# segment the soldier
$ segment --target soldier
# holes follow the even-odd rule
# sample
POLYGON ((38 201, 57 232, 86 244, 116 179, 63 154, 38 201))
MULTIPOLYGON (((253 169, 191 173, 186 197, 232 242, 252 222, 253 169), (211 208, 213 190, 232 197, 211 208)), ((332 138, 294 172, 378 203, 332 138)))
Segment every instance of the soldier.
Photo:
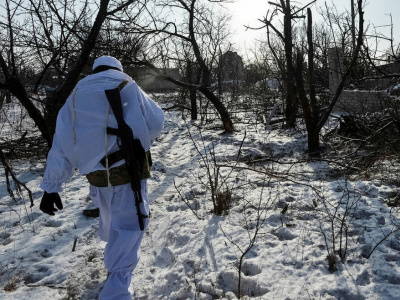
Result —
POLYGON ((99 237, 107 243, 104 254, 104 263, 109 273, 107 280, 99 297, 102 300, 131 300, 133 292, 130 288, 132 273, 138 261, 139 247, 148 223, 149 207, 146 179, 150 177, 148 159, 142 160, 138 178, 139 196, 133 191, 132 178, 124 152, 119 149, 121 145, 118 130, 111 132, 110 128, 117 128, 121 120, 117 120, 104 91, 119 88, 123 111, 123 120, 133 132, 132 140, 139 141, 143 151, 149 151, 152 141, 161 133, 164 123, 164 116, 160 107, 146 95, 130 77, 124 73, 121 63, 115 57, 103 56, 96 59, 93 66, 93 74, 79 81, 58 114, 55 133, 51 149, 48 154, 46 170, 40 186, 44 191, 40 206, 41 210, 50 215, 63 207, 59 194, 62 190, 62 184, 72 176, 75 168, 89 179, 90 187, 90 196, 94 204, 100 209, 99 230, 99 237))

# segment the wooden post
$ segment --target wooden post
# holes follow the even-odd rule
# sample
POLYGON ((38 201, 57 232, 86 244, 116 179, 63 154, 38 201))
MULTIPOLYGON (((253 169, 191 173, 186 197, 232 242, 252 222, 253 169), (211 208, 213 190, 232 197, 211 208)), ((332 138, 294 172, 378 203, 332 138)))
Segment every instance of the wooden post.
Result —
POLYGON ((330 95, 334 95, 335 94, 340 82, 341 82, 343 73, 343 53, 342 49, 338 47, 336 47, 328 49, 329 71, 329 91, 330 95))

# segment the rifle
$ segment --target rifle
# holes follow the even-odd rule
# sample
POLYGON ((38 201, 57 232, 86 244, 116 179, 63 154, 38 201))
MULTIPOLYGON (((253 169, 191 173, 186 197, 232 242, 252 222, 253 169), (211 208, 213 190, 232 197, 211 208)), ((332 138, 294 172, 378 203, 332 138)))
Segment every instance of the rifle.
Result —
POLYGON ((118 129, 107 127, 107 133, 117 135, 118 139, 118 143, 121 149, 126 165, 130 179, 130 184, 134 195, 140 229, 144 231, 144 224, 143 219, 148 217, 148 215, 143 215, 140 209, 140 205, 143 201, 141 192, 140 175, 143 167, 143 163, 146 158, 146 153, 139 139, 134 139, 132 130, 124 120, 121 100, 120 91, 124 85, 121 84, 119 87, 104 91, 117 121, 118 129))

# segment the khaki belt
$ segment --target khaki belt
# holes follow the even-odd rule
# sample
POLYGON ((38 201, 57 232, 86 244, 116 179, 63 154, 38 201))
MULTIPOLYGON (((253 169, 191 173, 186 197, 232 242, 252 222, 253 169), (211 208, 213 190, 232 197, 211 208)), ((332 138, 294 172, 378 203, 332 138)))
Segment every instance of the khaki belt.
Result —
MULTIPOLYGON (((131 182, 129 174, 125 163, 123 165, 109 169, 109 179, 111 186, 116 186, 126 184, 131 182)), ((90 173, 86 175, 87 178, 90 184, 97 187, 108 187, 108 181, 107 170, 99 170, 90 173)), ((150 173, 148 176, 143 176, 143 173, 140 180, 145 179, 150 177, 150 173)))
MULTIPOLYGON (((126 164, 122 164, 121 166, 115 167, 109 169, 109 179, 111 186, 116 186, 126 184, 131 182, 131 180, 127 169, 126 164)), ((108 187, 108 177, 107 170, 100 170, 89 173, 86 176, 90 184, 97 187, 108 187)), ((141 180, 147 179, 151 177, 150 172, 150 166, 149 162, 150 154, 149 150, 146 154, 146 158, 143 162, 143 166, 139 172, 140 172, 139 176, 141 180)))

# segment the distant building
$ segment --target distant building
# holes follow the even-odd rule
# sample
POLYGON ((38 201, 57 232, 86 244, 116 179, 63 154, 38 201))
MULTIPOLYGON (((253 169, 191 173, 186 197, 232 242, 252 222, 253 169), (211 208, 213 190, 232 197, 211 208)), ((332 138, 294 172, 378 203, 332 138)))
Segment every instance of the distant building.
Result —
MULTIPOLYGON (((381 79, 382 84, 381 84, 383 88, 386 88, 387 92, 389 92, 391 96, 400 96, 400 82, 399 77, 391 77, 393 78, 389 78, 381 79)), ((378 68, 382 71, 387 74, 400 74, 400 61, 395 61, 384 65, 378 66, 378 68)))
MULTIPOLYGON (((376 78, 371 77, 370 79, 364 80, 362 85, 358 84, 356 89, 348 90, 342 90, 333 110, 336 111, 342 111, 354 113, 358 113, 375 112, 385 108, 389 96, 397 96, 400 90, 400 85, 396 76, 390 77, 381 77, 381 72, 388 74, 395 74, 400 72, 400 65, 397 61, 389 64, 378 66, 381 71, 376 73, 376 78)), ((338 86, 342 79, 343 69, 343 55, 341 49, 333 48, 329 50, 329 61, 330 75, 329 82, 330 94, 332 97, 336 93, 338 86)))
POLYGON ((385 73, 388 74, 400 74, 400 61, 397 61, 382 65, 376 67, 385 73))
POLYGON ((235 52, 232 51, 228 51, 221 56, 219 64, 220 78, 221 81, 243 81, 244 79, 244 66, 242 58, 235 52))
POLYGON ((375 71, 375 74, 377 77, 382 76, 382 78, 378 79, 374 79, 366 80, 365 83, 365 87, 368 89, 381 90, 385 90, 389 93, 393 88, 393 87, 399 84, 400 83, 399 79, 400 78, 396 76, 390 77, 383 77, 381 72, 383 73, 387 75, 396 74, 400 74, 400 63, 399 61, 395 61, 387 64, 376 66, 378 67, 376 68, 380 70, 382 72, 375 71))

